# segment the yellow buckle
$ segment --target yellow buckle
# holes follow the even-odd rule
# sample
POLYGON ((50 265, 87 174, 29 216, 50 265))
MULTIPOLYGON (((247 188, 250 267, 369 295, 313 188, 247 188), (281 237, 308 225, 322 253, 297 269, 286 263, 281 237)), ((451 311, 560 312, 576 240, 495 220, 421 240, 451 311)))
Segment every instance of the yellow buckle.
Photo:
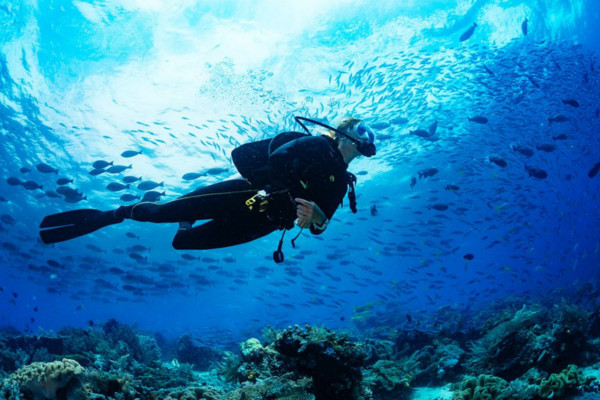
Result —
POLYGON ((254 208, 255 203, 257 202, 257 197, 259 201, 258 206, 258 210, 259 212, 263 212, 267 210, 268 202, 268 198, 261 194, 262 193, 258 193, 246 200, 245 205, 251 210, 255 209, 254 208))
POLYGON ((256 200, 255 198, 259 195, 257 194, 246 200, 245 204, 251 209, 253 208, 253 204, 257 201, 256 200))
POLYGON ((268 201, 266 198, 261 198, 261 200, 258 207, 259 207, 259 212, 263 212, 267 211, 268 201))

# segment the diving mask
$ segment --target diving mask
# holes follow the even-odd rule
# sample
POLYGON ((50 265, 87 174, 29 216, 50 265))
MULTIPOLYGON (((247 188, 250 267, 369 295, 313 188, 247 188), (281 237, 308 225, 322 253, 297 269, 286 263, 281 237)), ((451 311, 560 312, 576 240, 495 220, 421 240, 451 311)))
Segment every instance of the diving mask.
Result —
POLYGON ((363 121, 358 122, 360 123, 355 124, 353 128, 352 127, 352 132, 359 141, 370 144, 374 143, 374 134, 370 127, 363 121))
POLYGON ((354 125, 351 132, 354 138, 348 135, 344 135, 352 140, 356 146, 358 151, 363 155, 367 157, 370 157, 376 154, 376 149, 374 143, 374 134, 370 127, 363 121, 361 121, 354 125))

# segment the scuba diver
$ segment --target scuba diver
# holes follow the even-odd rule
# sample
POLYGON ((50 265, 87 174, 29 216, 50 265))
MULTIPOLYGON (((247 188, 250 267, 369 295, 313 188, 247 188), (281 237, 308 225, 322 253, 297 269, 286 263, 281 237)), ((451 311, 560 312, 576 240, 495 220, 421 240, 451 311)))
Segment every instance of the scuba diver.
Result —
POLYGON ((65 241, 93 232, 103 227, 131 219, 136 221, 160 223, 180 223, 172 244, 175 249, 211 249, 231 246, 248 242, 264 236, 276 230, 283 230, 277 251, 272 254, 275 262, 283 262, 282 244, 285 232, 297 225, 302 229, 308 228, 312 234, 318 235, 323 232, 348 191, 348 195, 351 211, 356 214, 356 201, 354 189, 356 177, 346 170, 353 159, 361 155, 368 157, 375 155, 374 134, 364 121, 350 117, 346 118, 335 128, 314 120, 302 117, 294 117, 306 132, 283 132, 272 138, 242 145, 232 150, 232 159, 241 177, 206 186, 166 203, 142 202, 108 211, 82 209, 46 216, 40 224, 42 241, 47 244, 65 241), (303 121, 321 126, 328 129, 319 136, 312 136, 303 121), (192 225, 198 220, 210 220, 197 226, 192 225))

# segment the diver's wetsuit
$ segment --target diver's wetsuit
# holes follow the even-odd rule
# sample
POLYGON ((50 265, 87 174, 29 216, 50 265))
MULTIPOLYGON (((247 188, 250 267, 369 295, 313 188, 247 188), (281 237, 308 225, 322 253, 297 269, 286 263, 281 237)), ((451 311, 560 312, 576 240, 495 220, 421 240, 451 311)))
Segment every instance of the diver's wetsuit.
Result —
MULTIPOLYGON (((346 194, 348 182, 347 165, 344 161, 335 141, 325 136, 304 136, 279 146, 269 157, 269 166, 256 181, 269 182, 269 185, 255 184, 246 179, 234 179, 204 187, 170 202, 163 204, 144 202, 132 206, 130 218, 138 221, 155 222, 178 222, 211 219, 202 225, 186 230, 179 230, 173 241, 173 247, 177 249, 210 249, 230 246, 247 242, 266 235, 278 229, 292 229, 296 215, 296 205, 294 199, 299 198, 314 201, 330 220, 346 194), (245 203, 262 189, 269 194, 267 210, 260 211, 256 204, 252 209, 245 203)), ((322 233, 312 225, 310 229, 313 234, 322 233)))

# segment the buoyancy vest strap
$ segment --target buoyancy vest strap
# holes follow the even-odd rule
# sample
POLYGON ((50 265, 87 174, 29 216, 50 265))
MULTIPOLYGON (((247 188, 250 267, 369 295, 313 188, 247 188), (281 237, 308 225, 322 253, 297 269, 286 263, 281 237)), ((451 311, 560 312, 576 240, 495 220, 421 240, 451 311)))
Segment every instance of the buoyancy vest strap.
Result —
POLYGON ((357 205, 356 198, 355 185, 357 181, 357 179, 355 175, 349 172, 347 173, 349 190, 348 193, 349 205, 352 212, 352 213, 356 214, 357 212, 357 205))

